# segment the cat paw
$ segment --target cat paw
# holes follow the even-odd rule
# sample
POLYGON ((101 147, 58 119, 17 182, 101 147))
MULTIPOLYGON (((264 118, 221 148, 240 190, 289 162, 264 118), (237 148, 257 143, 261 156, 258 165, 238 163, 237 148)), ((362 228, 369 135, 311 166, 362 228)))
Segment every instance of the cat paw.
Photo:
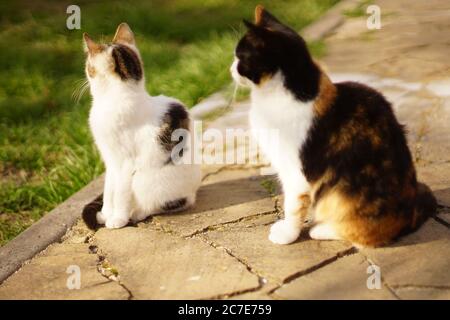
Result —
POLYGON ((137 223, 146 219, 150 214, 147 214, 149 213, 138 211, 140 212, 135 212, 131 218, 131 220, 133 223, 137 223))
POLYGON ((290 221, 285 220, 281 220, 272 225, 269 236, 270 241, 276 244, 288 244, 294 242, 299 236, 301 231, 301 227, 294 223, 290 221))
POLYGON ((329 224, 322 223, 315 226, 310 230, 309 234, 312 239, 321 240, 338 240, 340 239, 335 230, 333 226, 329 224))
POLYGON ((121 228, 127 225, 128 223, 128 219, 126 218, 116 217, 112 217, 107 219, 105 224, 106 228, 112 229, 121 228))
POLYGON ((97 211, 96 217, 97 223, 104 225, 106 221, 106 218, 104 213, 100 211, 98 213, 97 211))

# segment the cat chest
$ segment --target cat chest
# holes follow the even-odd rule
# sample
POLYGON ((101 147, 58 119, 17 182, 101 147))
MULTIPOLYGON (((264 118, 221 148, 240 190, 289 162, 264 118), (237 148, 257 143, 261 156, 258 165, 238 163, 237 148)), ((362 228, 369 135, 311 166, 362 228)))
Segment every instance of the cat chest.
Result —
POLYGON ((290 106, 284 107, 279 105, 275 105, 269 108, 260 104, 252 104, 249 116, 249 120, 253 133, 259 136, 258 140, 262 143, 268 140, 274 140, 278 139, 280 144, 285 147, 290 147, 299 148, 307 136, 313 122, 313 113, 312 106, 304 105, 290 106))

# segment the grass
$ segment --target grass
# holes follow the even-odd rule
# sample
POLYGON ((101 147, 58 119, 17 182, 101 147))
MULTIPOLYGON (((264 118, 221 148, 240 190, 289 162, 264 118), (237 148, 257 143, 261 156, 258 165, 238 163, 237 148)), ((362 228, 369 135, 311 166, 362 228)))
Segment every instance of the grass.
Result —
MULTIPOLYGON (((162 94, 178 97, 190 107, 231 82, 228 71, 236 42, 244 30, 241 21, 243 17, 251 20, 256 3, 267 3, 267 7, 284 21, 299 29, 311 22, 338 0, 317 1, 313 0, 259 1, 220 0, 94 1, 81 0, 77 2, 81 9, 81 30, 67 30, 66 25, 66 8, 72 1, 44 0, 33 2, 25 0, 0 2, 0 245, 4 244, 93 179, 102 173, 103 167, 87 126, 87 120, 90 99, 86 94, 77 104, 71 97, 80 80, 84 78, 84 58, 81 39, 82 32, 86 31, 95 39, 110 40, 117 25, 123 21, 128 22, 137 36, 137 42, 144 60, 148 91, 152 94, 162 94)), ((323 54, 324 46, 319 41, 311 46, 314 53, 323 54)))
POLYGON ((277 182, 273 179, 272 178, 269 178, 262 180, 260 184, 271 196, 274 196, 276 191, 277 186, 277 182))

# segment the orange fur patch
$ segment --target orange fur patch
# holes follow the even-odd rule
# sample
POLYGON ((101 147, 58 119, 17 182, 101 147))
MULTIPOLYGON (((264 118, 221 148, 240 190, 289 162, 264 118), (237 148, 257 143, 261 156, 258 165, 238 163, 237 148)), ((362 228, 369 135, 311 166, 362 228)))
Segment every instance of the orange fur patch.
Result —
POLYGON ((364 113, 363 108, 358 107, 355 112, 353 116, 346 124, 341 127, 338 132, 331 137, 330 141, 330 145, 329 154, 333 154, 341 151, 347 148, 351 147, 352 143, 355 138, 364 138, 370 141, 374 148, 381 146, 382 142, 380 135, 379 129, 370 125, 367 120, 367 117, 364 113))
POLYGON ((314 209, 315 221, 319 222, 325 222, 333 225, 339 237, 352 243, 367 247, 376 247, 388 244, 409 224, 409 221, 392 214, 378 218, 376 214, 380 208, 380 201, 374 201, 369 203, 361 201, 361 197, 349 197, 339 190, 339 184, 319 199, 314 209))
POLYGON ((309 193, 303 193, 298 196, 299 204, 300 202, 299 211, 300 217, 302 220, 303 221, 307 215, 311 206, 311 198, 309 193))
POLYGON ((96 74, 96 71, 94 67, 88 63, 87 66, 87 72, 91 78, 94 78, 96 74))
POLYGON ((324 115, 336 97, 337 91, 335 86, 326 74, 322 72, 319 85, 319 94, 314 103, 314 110, 319 116, 324 115))
POLYGON ((311 193, 310 193, 313 200, 312 201, 314 204, 317 200, 316 198, 317 194, 317 193, 321 186, 333 179, 334 175, 332 171, 331 170, 327 170, 319 179, 311 184, 311 193))
POLYGON ((264 7, 261 5, 257 5, 255 9, 255 24, 258 25, 261 23, 264 10, 264 7))
POLYGON ((393 215, 388 215, 376 220, 367 219, 356 216, 352 216, 352 219, 347 220, 337 225, 337 231, 341 237, 355 244, 365 247, 378 247, 386 245, 393 241, 409 223, 406 219, 393 215))
POLYGON ((263 84, 271 79, 272 79, 272 75, 267 73, 266 73, 262 74, 262 75, 260 79, 260 81, 258 85, 259 86, 263 85, 263 84))

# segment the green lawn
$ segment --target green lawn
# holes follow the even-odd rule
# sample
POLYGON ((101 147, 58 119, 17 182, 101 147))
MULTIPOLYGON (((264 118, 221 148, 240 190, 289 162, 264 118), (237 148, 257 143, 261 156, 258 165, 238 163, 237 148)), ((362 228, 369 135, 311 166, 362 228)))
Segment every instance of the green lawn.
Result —
MULTIPOLYGON (((123 21, 128 22, 135 32, 145 65, 147 87, 151 94, 163 94, 177 97, 190 107, 214 92, 227 86, 231 81, 228 71, 236 41, 243 32, 242 18, 252 19, 255 5, 261 3, 286 22, 299 29, 314 20, 338 0, 320 0, 250 1, 228 0, 90 1, 84 0, 75 2, 81 7, 81 30, 67 30, 66 25, 66 8, 73 1, 43 0, 33 2, 25 0, 9 0, 0 2, 0 245, 4 244, 65 199, 103 172, 98 153, 93 145, 87 123, 89 104, 89 94, 85 94, 77 104, 71 95, 84 77, 84 56, 82 48, 82 32, 86 31, 95 39, 110 40, 118 24, 123 21)), ((323 50, 321 43, 311 46, 316 54, 323 50)))

